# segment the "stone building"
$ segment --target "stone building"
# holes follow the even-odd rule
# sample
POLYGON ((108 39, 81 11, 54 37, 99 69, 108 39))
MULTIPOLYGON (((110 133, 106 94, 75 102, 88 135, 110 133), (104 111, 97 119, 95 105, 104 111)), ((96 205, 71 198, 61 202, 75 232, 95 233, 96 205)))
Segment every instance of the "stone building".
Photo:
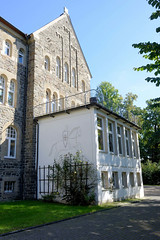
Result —
POLYGON ((66 103, 64 100, 67 96, 76 94, 76 97, 70 98, 67 104, 72 107, 82 104, 82 99, 79 93, 90 90, 90 84, 91 74, 78 40, 66 8, 65 7, 64 13, 56 19, 30 35, 26 35, 12 25, 4 19, 0 17, 0 199, 25 198, 35 198, 36 194, 36 179, 35 150, 36 144, 35 123, 33 119, 40 109, 45 115, 51 111, 59 111, 64 109, 66 103), (46 102, 44 109, 34 107, 45 102, 46 102), (52 101, 52 104, 48 103, 52 101))
MULTIPOLYGON (((66 8, 63 13, 58 18, 36 31, 29 35, 23 33, 4 19, 0 17, 0 200, 15 199, 33 199, 39 197, 39 183, 38 168, 42 163, 47 165, 51 159, 48 156, 46 144, 49 146, 52 132, 52 140, 57 142, 61 132, 67 133, 66 128, 76 124, 75 129, 79 126, 84 134, 81 139, 81 145, 84 145, 83 151, 88 158, 90 157, 97 167, 97 174, 101 180, 96 190, 98 203, 130 196, 143 196, 143 189, 137 133, 137 125, 110 111, 105 109, 95 102, 90 103, 90 99, 94 100, 90 86, 91 73, 81 48, 66 8), (109 184, 109 180, 112 175, 114 171, 115 180, 119 182, 121 186, 120 190, 115 191, 116 196, 112 196, 108 194, 109 184), (113 139, 114 151, 112 152, 109 145, 111 135, 106 121, 110 121, 115 130, 113 139), (120 138, 123 142, 122 149, 118 149, 120 138), (123 189, 122 182, 125 182, 125 190, 123 189), (104 133, 100 133, 103 127, 104 133), (102 149, 102 139, 104 149, 102 149), (120 119, 118 122, 114 119, 120 119), (44 132, 41 132, 41 126, 44 132), (134 156, 134 148, 136 152, 134 156)), ((78 146, 74 142, 73 146, 78 150, 78 146)))

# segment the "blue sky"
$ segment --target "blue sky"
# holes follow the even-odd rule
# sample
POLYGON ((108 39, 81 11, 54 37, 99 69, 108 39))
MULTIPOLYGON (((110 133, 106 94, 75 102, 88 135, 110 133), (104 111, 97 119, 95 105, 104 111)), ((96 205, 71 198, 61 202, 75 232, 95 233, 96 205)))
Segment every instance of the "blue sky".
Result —
POLYGON ((160 25, 158 20, 149 21, 149 17, 155 9, 149 5, 146 0, 98 0, 80 0, 47 0, 43 1, 39 0, 31 0, 25 1, 15 0, 17 1, 7 0, 7 5, 5 1, 1 1, 0 15, 23 32, 29 34, 33 32, 59 16, 63 11, 64 5, 68 8, 71 19, 83 51, 91 71, 93 77, 91 81, 91 88, 95 88, 103 81, 109 81, 114 87, 118 89, 120 94, 124 97, 126 93, 131 92, 138 95, 138 99, 135 103, 137 106, 144 107, 146 106, 145 101, 151 98, 160 97, 160 87, 156 87, 153 83, 148 83, 144 80, 147 76, 151 76, 150 73, 142 72, 134 72, 133 67, 143 65, 147 63, 138 52, 138 50, 133 48, 131 44, 141 42, 154 41, 159 42, 159 35, 154 30, 160 25))

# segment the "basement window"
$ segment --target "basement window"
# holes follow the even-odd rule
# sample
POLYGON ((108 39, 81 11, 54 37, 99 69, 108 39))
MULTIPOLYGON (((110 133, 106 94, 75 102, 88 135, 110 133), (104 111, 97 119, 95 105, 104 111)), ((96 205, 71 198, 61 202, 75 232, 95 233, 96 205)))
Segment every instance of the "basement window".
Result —
POLYGON ((15 182, 13 181, 5 181, 4 184, 4 192, 7 193, 13 193, 15 188, 15 182))

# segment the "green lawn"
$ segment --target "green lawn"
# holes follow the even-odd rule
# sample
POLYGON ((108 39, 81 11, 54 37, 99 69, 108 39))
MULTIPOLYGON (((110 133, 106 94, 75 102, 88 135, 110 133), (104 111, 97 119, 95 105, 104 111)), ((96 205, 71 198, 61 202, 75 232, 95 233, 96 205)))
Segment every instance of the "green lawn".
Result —
POLYGON ((113 207, 117 205, 114 203, 110 203, 106 205, 100 206, 72 206, 55 203, 48 203, 40 201, 16 201, 14 202, 1 202, 0 205, 0 234, 25 228, 42 224, 59 220, 83 214, 97 211, 103 209, 108 209, 113 207))

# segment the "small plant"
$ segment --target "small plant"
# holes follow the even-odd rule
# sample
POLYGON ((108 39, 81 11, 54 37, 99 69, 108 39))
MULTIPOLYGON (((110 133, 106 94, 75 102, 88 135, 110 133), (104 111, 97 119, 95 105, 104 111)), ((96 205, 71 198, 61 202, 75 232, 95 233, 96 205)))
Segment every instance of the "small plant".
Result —
POLYGON ((42 196, 42 200, 46 202, 55 202, 57 197, 59 194, 58 192, 54 193, 53 193, 45 195, 42 196))

